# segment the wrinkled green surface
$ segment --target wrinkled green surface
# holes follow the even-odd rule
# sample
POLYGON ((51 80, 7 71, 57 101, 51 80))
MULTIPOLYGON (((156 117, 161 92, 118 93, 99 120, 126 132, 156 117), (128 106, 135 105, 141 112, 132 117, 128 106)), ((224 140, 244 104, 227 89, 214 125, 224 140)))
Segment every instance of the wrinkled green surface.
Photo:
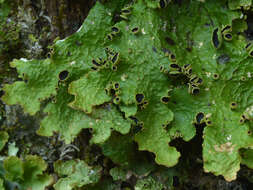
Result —
POLYGON ((9 157, 9 158, 5 160, 4 168, 6 171, 5 177, 9 180, 12 181, 18 180, 23 178, 23 173, 24 173, 22 165, 22 161, 18 158, 13 156, 14 157, 9 157))
POLYGON ((50 185, 52 182, 52 177, 46 174, 43 174, 47 167, 47 165, 43 159, 37 156, 33 156, 29 155, 30 156, 26 156, 25 161, 22 161, 18 158, 14 156, 11 156, 4 160, 5 178, 10 181, 17 183, 21 190, 33 189, 40 190, 44 190, 46 186, 50 185))
POLYGON ((136 145, 133 141, 131 136, 127 135, 123 136, 115 133, 111 136, 109 140, 104 143, 101 147, 102 147, 103 154, 108 157, 115 163, 120 165, 120 166, 119 170, 129 170, 138 175, 148 175, 155 168, 154 163, 153 163, 147 159, 143 153, 137 151, 137 149, 136 145))
POLYGON ((5 132, 1 131, 0 134, 0 152, 2 150, 8 140, 9 137, 7 132, 5 132))
MULTIPOLYGON (((196 96, 189 96, 185 87, 174 89, 172 97, 176 102, 180 102, 176 109, 172 109, 175 115, 175 123, 177 120, 177 113, 184 112, 183 126, 186 126, 186 123, 190 123, 194 120, 194 116, 201 111, 206 114, 210 113, 213 126, 209 126, 205 127, 204 132, 203 155, 205 171, 210 171, 217 175, 223 175, 226 179, 230 181, 236 178, 236 173, 239 169, 241 159, 238 152, 238 149, 252 145, 252 137, 247 134, 249 129, 247 124, 239 124, 240 117, 244 109, 253 103, 252 92, 252 88, 253 82, 247 73, 253 71, 251 62, 252 58, 248 57, 247 53, 244 48, 246 44, 242 36, 238 36, 234 34, 234 39, 230 42, 224 41, 220 50, 216 50, 211 44, 212 32, 213 28, 225 26, 227 24, 231 24, 233 19, 237 17, 235 12, 230 12, 221 6, 214 7, 215 5, 208 0, 205 4, 193 3, 190 9, 185 3, 185 8, 181 7, 181 13, 177 17, 179 25, 176 25, 177 31, 175 35, 171 34, 173 38, 183 42, 187 33, 184 26, 188 26, 190 36, 194 42, 191 53, 177 46, 171 47, 175 52, 178 59, 178 63, 188 63, 192 64, 193 72, 198 74, 204 81, 200 95, 196 96), (187 14, 191 14, 191 10, 195 12, 198 9, 201 13, 201 19, 198 20, 198 26, 192 24, 194 19, 186 21, 187 14), (231 58, 227 63, 220 62, 217 58, 225 54, 231 58), (230 103, 234 101, 238 103, 238 108, 233 111, 230 108, 230 103), (218 73, 220 77, 217 81, 211 78, 214 73, 218 73), (228 149, 223 150, 218 149, 227 142, 228 149), (247 79, 244 81, 240 81, 243 76, 247 79), (190 25, 193 29, 189 29, 190 25), (184 25, 180 24, 184 22, 184 25)), ((169 12, 174 15, 172 11, 177 11, 176 7, 172 8, 169 12)), ((190 133, 184 134, 185 130, 180 130, 183 134, 183 138, 190 133)), ((196 15, 195 19, 200 18, 196 15)))
POLYGON ((120 189, 120 185, 118 182, 118 184, 113 182, 113 180, 109 178, 107 180, 107 178, 105 179, 101 179, 103 180, 98 183, 94 185, 91 185, 83 188, 86 190, 101 190, 101 186, 103 189, 104 190, 113 190, 120 189))
POLYGON ((246 9, 250 8, 250 7, 252 4, 252 0, 229 0, 228 3, 229 8, 233 10, 237 9, 241 9, 239 8, 244 7, 246 9))
MULTIPOLYGON (((113 162, 134 171, 133 166, 136 162, 133 153, 135 149, 132 141, 137 142, 139 150, 154 153, 156 163, 169 167, 176 165, 181 154, 174 147, 168 144, 174 139, 180 137, 185 141, 191 140, 196 134, 194 123, 196 115, 201 112, 208 116, 213 125, 204 127, 203 138, 203 164, 205 172, 211 172, 216 175, 222 175, 228 181, 234 180, 242 162, 250 167, 252 153, 247 152, 249 159, 243 159, 239 153, 240 149, 253 147, 252 129, 248 121, 239 123, 241 116, 253 103, 252 58, 245 49, 247 41, 241 33, 246 29, 246 23, 239 8, 251 6, 251 1, 246 0, 234 1, 206 0, 205 2, 195 1, 188 1, 181 4, 171 3, 164 9, 159 9, 156 1, 141 1, 134 2, 131 8, 132 13, 127 20, 122 19, 114 25, 115 6, 119 9, 124 5, 124 1, 110 2, 103 4, 97 3, 78 32, 63 40, 57 41, 52 50, 52 55, 50 59, 36 61, 14 60, 10 66, 17 68, 19 75, 24 81, 18 81, 4 87, 5 94, 1 100, 9 104, 20 104, 27 113, 34 114, 40 110, 40 105, 43 100, 50 99, 43 111, 48 115, 42 120, 38 134, 45 136, 51 136, 55 132, 59 132, 66 143, 71 143, 83 128, 91 128, 92 137, 90 142, 101 144, 104 155, 111 158, 113 162), (202 78, 204 83, 200 86, 200 94, 194 96, 188 92, 187 77, 182 74, 177 77, 171 75, 169 67, 172 62, 161 49, 168 48, 176 57, 176 63, 180 66, 191 64, 193 73, 202 78), (105 47, 111 48, 114 52, 119 52, 119 59, 116 72, 110 68, 101 67, 95 71, 91 69, 93 59, 108 59, 105 47), (223 39, 221 46, 217 50, 212 43, 213 31, 217 28, 221 30, 227 25, 231 25, 233 38, 230 42, 223 39), (137 103, 135 98, 136 94, 143 94, 148 104, 143 110, 137 103), (120 31, 110 42, 106 37, 113 25, 119 27, 120 31), (115 94, 106 93, 105 89, 114 83, 119 83, 119 90, 115 94), (130 130, 131 115, 135 117, 138 122, 132 121, 132 129, 143 122, 143 129, 137 132, 130 130), (69 75, 66 81, 59 81, 58 76, 60 72, 65 70, 69 71, 69 75), (168 104, 161 103, 161 98, 168 95, 170 89, 170 100, 168 104), (237 109, 229 108, 232 101, 237 103, 237 109), (130 31, 135 27, 139 27, 139 31, 136 35, 130 31), (111 135, 111 130, 117 131, 123 135, 111 135), (113 101, 116 97, 121 98, 118 104, 113 101), (220 75, 217 81, 212 77, 216 74, 220 75), (160 72, 161 67, 165 68, 166 73, 160 72)), ((71 183, 68 178, 59 182, 57 188, 71 183)), ((143 170, 148 173, 151 169, 143 165, 143 170)), ((139 182, 137 187, 141 189, 143 183, 139 182)), ((71 185, 65 187, 71 189, 71 185)))
POLYGON ((3 185, 3 181, 4 180, 0 179, 0 189, 3 190, 5 189, 3 185))
POLYGON ((93 133, 92 142, 97 143, 102 143, 107 140, 110 136, 112 130, 114 130, 124 134, 128 133, 130 129, 130 121, 124 120, 121 115, 116 109, 114 105, 110 104, 102 106, 96 109, 92 114, 88 115, 80 111, 71 109, 67 104, 74 98, 71 95, 67 94, 66 89, 63 88, 58 94, 55 99, 56 103, 49 103, 43 111, 49 115, 41 121, 41 127, 38 131, 38 134, 45 136, 49 136, 53 134, 54 131, 58 131, 62 134, 62 139, 69 143, 73 140, 80 131, 85 128, 89 128, 93 129, 93 133))
POLYGON ((70 78, 79 76, 87 70, 88 65, 87 63, 91 62, 93 56, 97 56, 100 52, 94 51, 97 43, 102 42, 105 34, 104 28, 109 24, 111 19, 107 17, 104 20, 104 14, 106 14, 106 9, 99 4, 96 9, 90 13, 88 20, 82 27, 82 34, 78 33, 74 34, 74 36, 67 39, 63 43, 59 41, 57 42, 52 51, 52 59, 39 61, 33 60, 28 61, 24 59, 18 60, 14 60, 10 66, 17 68, 19 74, 22 79, 27 80, 27 83, 20 81, 14 83, 14 85, 6 85, 4 89, 6 93, 2 99, 9 104, 18 104, 22 105, 25 111, 31 114, 35 114, 40 109, 40 101, 56 94, 56 89, 58 81, 58 75, 61 71, 66 70, 70 72, 70 78), (86 46, 81 49, 76 44, 78 42, 86 46), (93 20, 96 20, 96 25, 89 23, 93 20), (75 46, 71 45, 75 42, 75 46), (68 56, 73 54, 75 56, 68 56), (81 42, 80 39, 84 39, 81 42))
POLYGON ((97 183, 100 178, 101 172, 101 168, 99 167, 95 167, 93 168, 88 166, 84 161, 76 160, 72 160, 65 162, 59 161, 54 164, 55 170, 57 174, 61 177, 53 187, 57 190, 71 190, 71 189, 94 183, 97 183))
POLYGON ((54 63, 53 65, 49 59, 40 61, 34 60, 29 61, 24 59, 22 60, 14 60, 11 64, 11 66, 16 68, 19 73, 19 77, 25 81, 18 81, 11 85, 5 85, 4 90, 6 93, 1 99, 10 105, 16 104, 20 104, 24 109, 24 111, 29 113, 33 115, 40 110, 40 102, 45 99, 50 97, 52 95, 56 94, 57 80, 58 82, 56 69, 54 63))
POLYGON ((149 178, 146 178, 138 180, 136 185, 135 186, 135 190, 161 190, 165 188, 165 186, 156 180, 151 177, 147 177, 149 178))
POLYGON ((100 105, 106 102, 110 101, 111 98, 105 93, 105 87, 108 81, 107 75, 109 74, 106 72, 100 75, 95 72, 91 72, 86 75, 86 76, 79 80, 74 82, 70 84, 69 91, 70 93, 75 95, 75 99, 74 102, 70 103, 70 106, 74 108, 82 110, 87 113, 91 113, 92 111, 92 107, 98 105, 100 105))
POLYGON ((246 165, 248 167, 252 169, 253 169, 253 150, 251 149, 245 149, 247 150, 242 150, 241 154, 242 156, 242 161, 241 163, 246 165))
POLYGON ((116 168, 112 168, 110 171, 110 174, 112 177, 114 181, 120 180, 125 181, 127 180, 127 171, 122 169, 118 167, 114 167, 116 168))

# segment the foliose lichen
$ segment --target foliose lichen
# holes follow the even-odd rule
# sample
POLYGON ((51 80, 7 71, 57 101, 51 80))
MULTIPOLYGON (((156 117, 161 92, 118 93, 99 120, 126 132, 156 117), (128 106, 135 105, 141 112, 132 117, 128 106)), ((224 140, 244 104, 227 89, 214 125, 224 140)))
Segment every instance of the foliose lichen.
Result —
MULTIPOLYGON (((97 2, 78 31, 65 39, 59 40, 52 46, 49 59, 39 60, 16 59, 11 62, 11 67, 16 68, 22 81, 18 81, 12 84, 6 84, 3 89, 5 92, 1 99, 9 105, 20 104, 28 114, 35 115, 42 107, 42 103, 47 104, 43 110, 46 115, 40 124, 40 128, 37 133, 43 136, 51 136, 57 131, 66 143, 71 143, 83 129, 89 128, 92 135, 90 143, 98 144, 107 155, 114 161, 122 165, 132 163, 120 158, 121 148, 114 149, 110 147, 120 147, 121 143, 127 146, 131 152, 132 143, 137 142, 139 151, 148 151, 154 153, 156 163, 168 167, 176 166, 181 153, 173 146, 168 144, 174 140, 180 138, 187 142, 194 138, 199 127, 203 128, 203 141, 202 150, 204 171, 218 175, 222 175, 228 182, 235 179, 241 163, 252 168, 252 150, 253 146, 252 125, 253 85, 252 74, 253 70, 252 59, 253 47, 243 33, 247 25, 240 7, 251 8, 251 2, 223 1, 216 0, 196 1, 179 3, 165 0, 148 0, 130 1, 122 0, 120 1, 97 2), (114 136, 113 130, 120 133, 114 136), (112 143, 115 138, 119 144, 112 143), (242 154, 241 149, 247 149, 242 154)), ((142 185, 143 181, 139 181, 137 190, 142 185)), ((147 182, 153 184, 152 179, 148 177, 147 182)), ((127 152, 122 145, 122 152, 127 152)))

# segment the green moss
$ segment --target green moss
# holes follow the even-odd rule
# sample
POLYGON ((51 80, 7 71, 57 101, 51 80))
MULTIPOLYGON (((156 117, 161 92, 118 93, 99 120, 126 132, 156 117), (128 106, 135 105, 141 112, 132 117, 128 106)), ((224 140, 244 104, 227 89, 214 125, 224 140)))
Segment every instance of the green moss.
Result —
POLYGON ((63 162, 59 161, 54 164, 55 170, 57 174, 61 177, 58 181, 53 187, 57 190, 70 190, 74 188, 82 187, 89 184, 96 183, 99 181, 101 174, 101 168, 99 167, 95 167, 93 168, 88 166, 84 161, 76 160, 70 160, 72 161, 63 162))
POLYGON ((19 28, 16 23, 12 20, 11 19, 7 20, 10 13, 14 10, 12 2, 8 1, 2 1, 0 4, 0 20, 1 18, 0 27, 0 55, 2 58, 2 53, 10 50, 8 49, 10 48, 17 47, 17 46, 19 43, 19 28))
POLYGON ((17 185, 21 190, 34 189, 42 190, 51 183, 52 183, 52 177, 46 174, 43 174, 43 172, 47 167, 46 163, 40 158, 36 156, 33 156, 29 155, 31 156, 26 156, 26 157, 25 161, 23 161, 18 158, 14 156, 11 156, 4 160, 5 178, 5 180, 17 183, 19 185, 17 185))

